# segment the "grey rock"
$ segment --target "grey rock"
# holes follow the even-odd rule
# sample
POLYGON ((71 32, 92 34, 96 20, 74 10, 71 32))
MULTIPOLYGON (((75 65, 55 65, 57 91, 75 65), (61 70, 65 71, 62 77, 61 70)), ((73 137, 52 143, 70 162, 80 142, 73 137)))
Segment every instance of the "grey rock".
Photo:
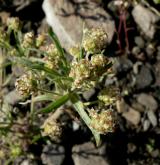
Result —
POLYGON ((109 165, 109 164, 106 160, 104 156, 105 154, 105 148, 107 147, 103 146, 99 148, 96 148, 93 143, 89 142, 88 142, 80 145, 78 145, 74 146, 72 150, 72 157, 75 165, 89 165, 93 164, 98 165, 96 164, 101 165, 109 165))
POLYGON ((148 120, 144 120, 143 125, 143 131, 147 131, 149 129, 150 125, 150 121, 148 120))
POLYGON ((136 75, 136 83, 135 84, 137 89, 143 89, 149 87, 153 81, 152 73, 150 69, 146 66, 142 66, 140 70, 139 74, 136 75))
POLYGON ((132 68, 133 64, 131 60, 129 60, 126 56, 123 56, 119 57, 116 59, 114 65, 113 63, 113 68, 116 72, 120 73, 118 72, 126 72, 130 69, 132 68))
POLYGON ((51 144, 53 145, 49 144, 51 145, 46 145, 43 149, 43 151, 41 155, 41 157, 43 164, 48 165, 61 165, 63 163, 65 156, 65 151, 64 147, 56 144, 51 144))
POLYGON ((121 99, 116 101, 116 108, 118 113, 122 113, 127 111, 129 107, 126 103, 123 98, 121 99))
POLYGON ((44 0, 43 5, 43 9, 45 13, 47 22, 52 28, 58 36, 61 42, 63 47, 67 48, 75 45, 76 44, 81 42, 83 28, 83 24, 84 26, 89 28, 94 27, 99 27, 99 26, 103 27, 106 31, 108 35, 108 43, 110 43, 113 37, 115 30, 115 24, 113 20, 109 14, 101 7, 96 3, 89 0, 85 1, 86 0, 74 0, 75 3, 71 3, 70 1, 58 0, 44 0))
POLYGON ((153 127, 157 126, 157 118, 154 112, 150 110, 147 112, 147 114, 148 118, 153 126, 153 127))
POLYGON ((159 19, 160 18, 147 8, 143 7, 143 6, 139 4, 137 5, 136 5, 132 11, 132 16, 133 14, 134 19, 137 24, 141 29, 146 36, 152 39, 153 39, 156 31, 155 28, 155 24, 159 19))
POLYGON ((141 94, 137 96, 137 99, 138 103, 139 103, 145 107, 147 109, 145 110, 150 110, 154 111, 158 108, 158 104, 156 100, 155 100, 153 96, 149 95, 150 94, 141 93, 141 94))
POLYGON ((20 94, 19 96, 16 90, 14 90, 10 92, 4 96, 4 100, 9 104, 14 105, 19 102, 22 98, 21 99, 20 94))
POLYGON ((84 99, 88 101, 95 93, 96 92, 94 88, 92 89, 91 89, 87 91, 86 90, 83 94, 84 99))
POLYGON ((128 121, 134 125, 138 125, 140 121, 141 117, 141 116, 140 112, 139 112, 134 109, 130 107, 128 111, 123 113, 122 116, 128 121))
POLYGON ((145 44, 144 39, 143 41, 142 37, 138 36, 135 37, 135 42, 139 48, 144 48, 145 44))

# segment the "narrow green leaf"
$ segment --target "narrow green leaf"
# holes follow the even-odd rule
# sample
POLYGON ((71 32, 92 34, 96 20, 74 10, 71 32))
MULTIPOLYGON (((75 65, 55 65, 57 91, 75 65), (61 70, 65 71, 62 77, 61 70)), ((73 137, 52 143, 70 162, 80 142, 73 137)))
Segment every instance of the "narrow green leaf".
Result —
POLYGON ((49 104, 47 107, 43 108, 39 111, 37 112, 40 113, 47 113, 51 112, 55 110, 61 106, 69 100, 69 94, 67 94, 61 97, 55 101, 49 104))
POLYGON ((53 96, 54 95, 50 94, 45 95, 47 94, 44 95, 40 95, 36 97, 33 98, 34 103, 35 102, 46 101, 53 101, 53 96))
POLYGON ((53 32, 52 28, 49 28, 49 32, 48 32, 50 36, 54 42, 61 56, 64 63, 64 65, 67 69, 67 61, 65 56, 64 51, 60 43, 58 38, 54 32, 53 32))

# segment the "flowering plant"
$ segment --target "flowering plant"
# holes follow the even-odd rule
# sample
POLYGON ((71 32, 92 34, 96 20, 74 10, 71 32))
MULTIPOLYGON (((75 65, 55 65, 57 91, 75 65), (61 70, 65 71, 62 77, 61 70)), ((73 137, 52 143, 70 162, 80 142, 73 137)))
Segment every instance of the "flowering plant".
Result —
POLYGON ((53 112, 55 111, 63 105, 69 103, 77 111, 79 115, 94 135, 97 145, 100 145, 100 134, 105 134, 114 131, 115 127, 115 120, 112 109, 110 107, 115 103, 117 91, 114 87, 108 87, 99 92, 97 99, 93 102, 84 102, 81 98, 81 94, 89 89, 94 88, 100 85, 104 77, 108 76, 112 74, 112 61, 103 54, 105 48, 107 43, 107 35, 103 29, 101 28, 84 29, 83 39, 81 45, 77 45, 69 49, 69 54, 66 54, 55 34, 50 28, 49 35, 40 34, 36 37, 32 31, 24 34, 21 31, 21 22, 16 18, 10 18, 8 21, 7 30, 0 28, 0 47, 6 51, 7 51, 7 57, 12 63, 12 65, 16 64, 20 65, 23 70, 24 74, 16 80, 15 85, 16 89, 23 98, 29 99, 31 95, 31 116, 35 117, 42 113, 48 113, 50 118, 47 118, 42 127, 42 135, 49 136, 53 139, 61 134, 62 131, 61 126, 52 116, 53 112), (38 101, 51 101, 46 107, 39 109, 35 109, 34 104, 38 101), (48 43, 48 36, 54 43, 48 43), (90 108, 91 104, 93 108, 90 108), (71 54, 72 60, 70 57, 71 54))

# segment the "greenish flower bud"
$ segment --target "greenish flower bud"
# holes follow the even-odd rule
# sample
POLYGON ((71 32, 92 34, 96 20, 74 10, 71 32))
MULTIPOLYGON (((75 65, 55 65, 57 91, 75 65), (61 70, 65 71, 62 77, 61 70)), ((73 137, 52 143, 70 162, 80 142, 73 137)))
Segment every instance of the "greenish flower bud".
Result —
POLYGON ((5 42, 7 38, 7 35, 5 31, 1 28, 0 29, 0 42, 5 42))
POLYGON ((34 42, 34 33, 33 32, 29 32, 24 35, 24 39, 21 46, 24 48, 28 48, 33 46, 34 42))
POLYGON ((39 47, 43 45, 46 39, 46 35, 44 34, 39 34, 36 39, 36 46, 39 47))
POLYGON ((98 97, 99 100, 103 102, 106 106, 114 104, 117 99, 117 97, 119 92, 117 88, 115 87, 110 86, 108 87, 107 87, 101 91, 98 97))
POLYGON ((16 49, 14 48, 12 49, 8 52, 9 57, 10 56, 16 56, 18 53, 16 49))
POLYGON ((58 69, 59 66, 59 62, 60 58, 54 57, 56 58, 46 57, 44 58, 45 64, 45 66, 51 69, 58 69))
POLYGON ((86 52, 93 53, 100 53, 106 46, 108 39, 108 37, 105 31, 101 28, 94 28, 90 30, 86 29, 84 30, 84 34, 82 42, 82 46, 83 46, 86 52))
POLYGON ((69 49, 69 53, 75 58, 79 58, 80 56, 80 47, 77 45, 69 49))
POLYGON ((43 129, 42 134, 44 136, 49 136, 52 140, 57 141, 59 141, 62 134, 62 128, 61 124, 56 121, 53 114, 51 114, 44 122, 44 123, 41 128, 43 129))
POLYGON ((91 62, 92 66, 97 67, 103 68, 104 67, 108 64, 109 61, 107 57, 106 57, 102 54, 96 54, 91 57, 91 62))
POLYGON ((21 148, 19 147, 21 146, 12 146, 11 149, 11 154, 14 158, 15 157, 19 156, 22 152, 21 148))
POLYGON ((21 23, 18 17, 10 17, 12 18, 8 18, 7 22, 8 28, 9 28, 15 31, 19 31, 21 28, 21 23))
POLYGON ((98 113, 96 110, 92 109, 90 109, 89 111, 88 109, 89 115, 91 118, 90 127, 96 130, 98 133, 103 134, 107 134, 109 132, 114 132, 116 124, 114 115, 113 110, 111 109, 106 110, 102 109, 101 112, 98 113))

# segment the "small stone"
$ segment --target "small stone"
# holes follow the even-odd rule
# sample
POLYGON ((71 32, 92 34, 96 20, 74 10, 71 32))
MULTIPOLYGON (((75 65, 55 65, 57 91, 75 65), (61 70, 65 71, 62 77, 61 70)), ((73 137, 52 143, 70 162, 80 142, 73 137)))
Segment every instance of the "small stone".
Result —
POLYGON ((84 99, 87 101, 91 100, 90 99, 95 93, 96 92, 94 88, 92 89, 91 89, 87 91, 86 90, 83 94, 84 99))
POLYGON ((157 126, 157 118, 154 112, 150 110, 147 112, 147 114, 148 118, 153 126, 153 127, 157 126))
POLYGON ((144 120, 143 125, 143 131, 147 131, 149 129, 150 125, 150 121, 148 120, 144 120))
POLYGON ((137 96, 137 99, 138 103, 139 103, 145 107, 147 109, 145 110, 150 110, 154 111, 158 108, 158 104, 156 100, 155 100, 153 96, 149 95, 150 94, 141 93, 141 94, 137 96))
POLYGON ((135 125, 138 125, 140 121, 141 117, 140 112, 139 112, 132 108, 129 108, 128 112, 124 112, 122 115, 124 118, 130 122, 135 125))
POLYGON ((132 61, 127 58, 128 57, 122 56, 120 57, 119 57, 116 59, 114 64, 113 65, 113 69, 118 73, 122 72, 126 72, 130 69, 131 69, 133 65, 132 61))
POLYGON ((140 54, 141 50, 138 46, 134 46, 132 49, 132 54, 136 55, 140 54))
POLYGON ((21 99, 21 98, 18 94, 16 90, 14 90, 8 93, 8 94, 4 96, 4 100, 9 104, 14 105, 20 101, 21 99))
POLYGON ((135 42, 139 48, 144 48, 145 44, 144 39, 143 41, 142 37, 138 36, 135 37, 135 42))
POLYGON ((141 70, 140 70, 139 74, 136 75, 136 83, 135 84, 137 89, 143 89, 149 87, 153 81, 153 79, 151 71, 147 66, 142 66, 141 70))
POLYGON ((155 50, 155 46, 152 44, 148 44, 146 48, 146 52, 148 56, 149 57, 153 57, 155 50))
POLYGON ((116 101, 116 108, 118 112, 118 113, 122 113, 127 111, 128 110, 128 106, 125 102, 123 98, 121 99, 116 101))
POLYGON ((127 144, 128 152, 131 153, 135 152, 137 148, 135 144, 131 143, 129 143, 127 144))
POLYGON ((135 109, 140 112, 144 112, 145 110, 144 106, 141 104, 137 102, 133 102, 131 107, 134 109, 135 109))
POLYGON ((21 163, 19 164, 22 165, 37 165, 37 163, 31 160, 27 159, 25 160, 21 163))
POLYGON ((133 66, 133 70, 134 74, 138 74, 141 66, 143 65, 143 63, 139 61, 137 61, 133 66))
POLYGON ((41 157, 43 164, 50 165, 62 165, 63 162, 65 157, 65 151, 64 147, 56 144, 49 144, 51 145, 46 145, 43 149, 43 151, 41 157))
POLYGON ((143 6, 139 4, 137 5, 136 5, 132 11, 132 14, 135 21, 141 29, 145 35, 151 39, 153 39, 156 31, 155 26, 155 24, 159 19, 160 18, 147 8, 143 7, 143 6))
POLYGON ((151 154, 153 158, 157 158, 158 157, 160 153, 159 149, 157 149, 153 151, 152 150, 151 154))
POLYGON ((89 142, 88 142, 80 145, 78 145, 74 146, 72 150, 72 157, 75 165, 89 165, 93 164, 98 165, 96 164, 101 165, 109 165, 109 164, 106 160, 105 156, 102 155, 105 155, 105 148, 107 148, 103 145, 102 147, 98 148, 95 147, 93 143, 89 142))

